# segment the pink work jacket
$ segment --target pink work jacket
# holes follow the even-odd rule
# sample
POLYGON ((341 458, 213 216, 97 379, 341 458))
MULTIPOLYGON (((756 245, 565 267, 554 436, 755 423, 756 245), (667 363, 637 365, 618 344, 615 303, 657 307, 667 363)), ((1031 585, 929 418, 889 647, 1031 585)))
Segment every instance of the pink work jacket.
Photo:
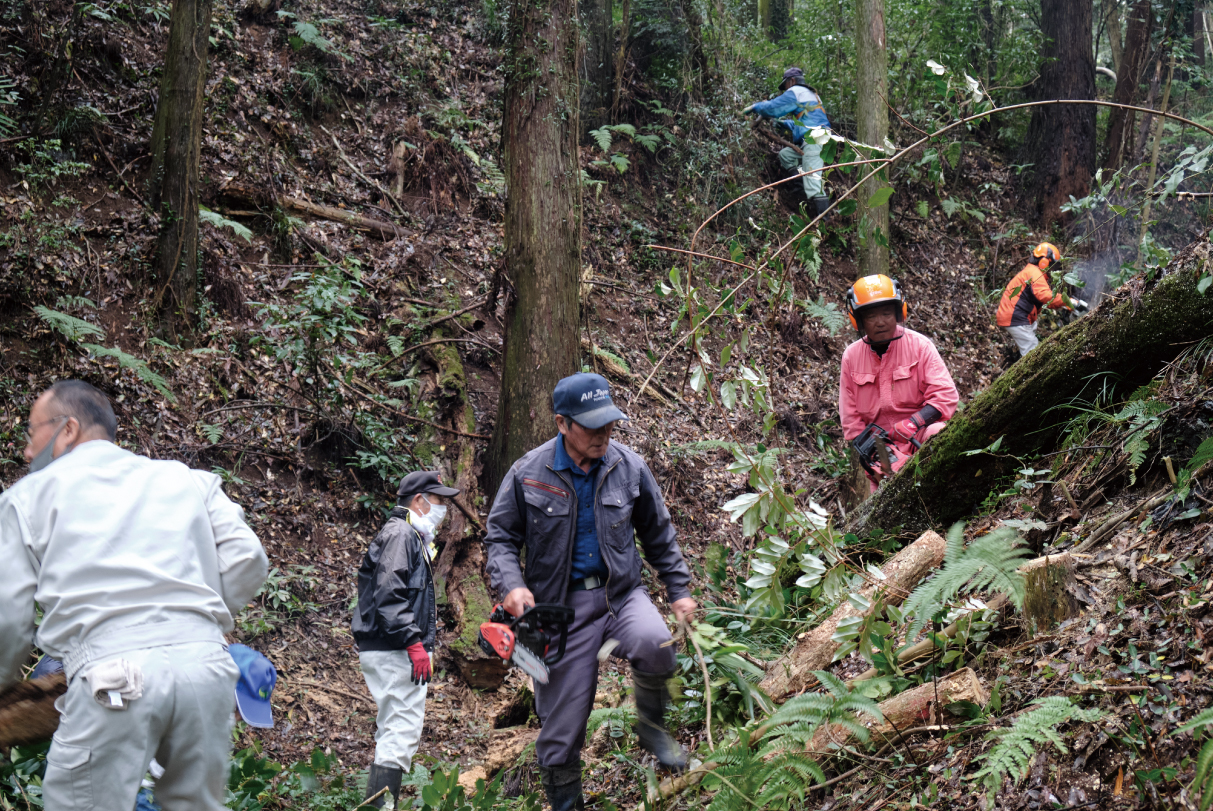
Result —
MULTIPOLYGON (((867 425, 874 422, 891 434, 895 423, 911 416, 928 403, 938 409, 942 418, 918 434, 920 442, 939 432, 955 412, 959 397, 955 384, 935 346, 926 336, 899 325, 897 335, 881 358, 864 339, 853 342, 845 351, 841 364, 839 410, 845 438, 848 442, 860 434, 867 425)), ((893 468, 898 469, 915 449, 908 443, 897 441, 894 446, 899 459, 893 468)))

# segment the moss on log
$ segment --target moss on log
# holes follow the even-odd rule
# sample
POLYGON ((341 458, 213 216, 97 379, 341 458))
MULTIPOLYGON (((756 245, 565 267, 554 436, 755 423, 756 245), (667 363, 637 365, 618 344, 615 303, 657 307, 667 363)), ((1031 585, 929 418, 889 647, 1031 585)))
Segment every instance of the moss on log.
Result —
POLYGON ((1209 335, 1213 320, 1212 301, 1195 290, 1211 254, 1207 237, 1187 248, 1152 279, 1143 274, 1123 285, 1087 316, 1055 332, 967 404, 934 439, 852 515, 847 529, 861 535, 878 528, 888 530, 899 527, 916 532, 953 523, 974 511, 1000 479, 1014 472, 1022 458, 1054 446, 1062 432, 1066 415, 1046 412, 1051 407, 1081 398, 1090 389, 1092 376, 1108 373, 1118 376, 1120 389, 1126 393, 1147 382, 1185 348, 1209 335), (1002 436, 999 454, 964 455, 988 446, 1002 436))

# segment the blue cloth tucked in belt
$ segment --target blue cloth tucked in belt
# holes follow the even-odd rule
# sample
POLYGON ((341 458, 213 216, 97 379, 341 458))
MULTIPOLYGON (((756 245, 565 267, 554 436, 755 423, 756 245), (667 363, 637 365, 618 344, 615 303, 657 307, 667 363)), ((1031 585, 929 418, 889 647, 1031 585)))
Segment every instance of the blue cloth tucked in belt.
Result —
POLYGON ((570 578, 577 579, 593 576, 607 577, 608 571, 600 551, 595 522, 594 493, 602 461, 594 459, 588 472, 583 471, 571 458, 564 447, 563 436, 557 437, 553 469, 557 471, 568 470, 578 500, 577 521, 570 578))

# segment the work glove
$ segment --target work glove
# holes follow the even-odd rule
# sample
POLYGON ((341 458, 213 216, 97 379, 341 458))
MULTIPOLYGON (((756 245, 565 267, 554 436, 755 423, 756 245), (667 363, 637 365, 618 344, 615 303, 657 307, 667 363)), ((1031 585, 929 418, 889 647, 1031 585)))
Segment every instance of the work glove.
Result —
POLYGON ((752 104, 742 109, 742 115, 748 114, 753 112, 753 106, 752 104))
POLYGON ((1090 306, 1089 302, 1081 299, 1071 298, 1075 310, 1081 312, 1089 310, 1090 306))
POLYGON ((902 440, 909 441, 924 427, 915 414, 893 425, 893 434, 902 440))
POLYGON ((429 655, 421 643, 415 643, 406 649, 412 663, 412 680, 414 684, 426 685, 432 676, 432 667, 429 655))

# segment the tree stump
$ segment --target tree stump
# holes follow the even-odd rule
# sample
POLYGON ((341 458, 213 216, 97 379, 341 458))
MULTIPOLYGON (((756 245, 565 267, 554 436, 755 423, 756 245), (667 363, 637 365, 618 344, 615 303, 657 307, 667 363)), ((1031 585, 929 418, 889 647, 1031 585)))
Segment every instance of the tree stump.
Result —
POLYGON ((19 682, 0 692, 0 748, 39 742, 50 739, 58 727, 60 716, 54 705, 55 700, 66 692, 67 684, 63 672, 19 682))
MULTIPOLYGON (((800 691, 808 683, 813 671, 828 668, 839 645, 831 640, 839 623, 846 618, 861 615, 850 602, 845 602, 833 612, 830 618, 799 640, 795 649, 769 666, 766 676, 759 686, 776 701, 781 701, 790 694, 800 691)), ((858 593, 870 600, 879 588, 886 591, 888 604, 899 604, 924 576, 942 564, 946 549, 946 540, 936 533, 929 531, 901 550, 880 569, 886 578, 878 584, 870 584, 858 593)))
POLYGON ((1081 609, 1074 594, 1076 571, 1074 561, 1067 551, 1059 555, 1042 557, 1030 561, 1019 569, 1025 579, 1025 597, 1023 610, 1030 632, 1045 632, 1057 624, 1078 615, 1081 609))

